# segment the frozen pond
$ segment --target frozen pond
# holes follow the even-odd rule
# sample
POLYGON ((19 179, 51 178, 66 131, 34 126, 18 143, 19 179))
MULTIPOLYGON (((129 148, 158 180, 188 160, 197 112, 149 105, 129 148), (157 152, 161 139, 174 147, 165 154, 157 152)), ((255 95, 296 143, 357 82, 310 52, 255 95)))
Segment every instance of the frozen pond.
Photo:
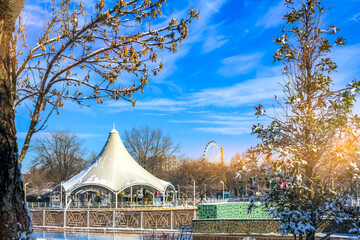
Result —
POLYGON ((111 233, 106 234, 94 233, 61 233, 41 232, 35 232, 36 239, 39 240, 47 239, 48 240, 56 240, 60 239, 65 240, 63 239, 74 240, 72 239, 81 240, 116 240, 120 239, 129 240, 140 240, 144 239, 142 235, 137 234, 133 234, 111 233))
MULTIPOLYGON (((154 240, 159 239, 172 239, 173 233, 168 233, 169 238, 167 238, 161 233, 156 233, 154 238, 151 233, 138 234, 134 233, 135 234, 123 233, 68 233, 64 232, 60 233, 52 232, 42 232, 37 231, 35 234, 37 240, 75 240, 121 240, 119 239, 128 240, 145 240, 149 239, 154 240)), ((184 233, 182 239, 192 239, 189 232, 188 234, 184 233)), ((178 237, 180 235, 175 235, 178 237)))

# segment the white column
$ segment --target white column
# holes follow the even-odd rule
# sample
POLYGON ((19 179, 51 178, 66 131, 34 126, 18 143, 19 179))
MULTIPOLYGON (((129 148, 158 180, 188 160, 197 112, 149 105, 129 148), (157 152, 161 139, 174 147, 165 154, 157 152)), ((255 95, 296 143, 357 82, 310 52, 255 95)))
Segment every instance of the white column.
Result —
POLYGON ((116 205, 115 207, 117 210, 118 206, 118 193, 120 192, 115 192, 115 203, 116 205))
POLYGON ((178 200, 180 200, 181 194, 180 190, 180 186, 178 185, 177 184, 178 188, 178 200))
POLYGON ((133 203, 133 202, 132 198, 133 200, 133 189, 131 185, 130 189, 130 193, 131 203, 131 208, 133 203))
POLYGON ((173 230, 173 211, 170 211, 170 216, 171 220, 170 218, 171 222, 170 229, 173 230))
POLYGON ((60 208, 62 208, 63 198, 62 194, 63 190, 62 191, 63 187, 62 189, 62 183, 61 181, 61 185, 60 188, 61 186, 60 193, 60 208))
POLYGON ((24 188, 25 202, 27 202, 26 198, 27 196, 27 186, 29 183, 30 182, 26 183, 25 182, 24 188))
POLYGON ((50 207, 53 208, 53 204, 52 200, 53 200, 52 194, 50 194, 50 207))
POLYGON ((193 181, 193 205, 195 208, 196 204, 196 189, 195 180, 191 180, 193 181))
POLYGON ((64 217, 63 222, 63 226, 65 229, 66 225, 66 209, 65 207, 63 214, 64 217))
POLYGON ((175 196, 174 196, 176 200, 175 202, 175 206, 178 206, 178 193, 179 192, 175 191, 175 196))
POLYGON ((206 184, 204 185, 205 187, 204 199, 206 202, 206 184))
POLYGON ((359 185, 359 181, 360 180, 356 179, 356 205, 358 208, 359 204, 359 189, 358 191, 359 185))
POLYGON ((67 208, 67 194, 65 192, 65 208, 67 208))
POLYGON ((140 215, 140 226, 142 230, 143 228, 143 212, 141 212, 140 215))
POLYGON ((223 196, 223 203, 225 198, 224 197, 224 182, 223 181, 219 181, 221 182, 223 187, 223 192, 222 190, 223 194, 222 193, 223 196))
POLYGON ((165 190, 163 193, 163 207, 165 207, 165 196, 166 198, 165 194, 165 190))
POLYGON ((45 210, 43 210, 43 226, 45 226, 45 210))
POLYGON ((113 211, 113 228, 115 228, 115 211, 113 211))

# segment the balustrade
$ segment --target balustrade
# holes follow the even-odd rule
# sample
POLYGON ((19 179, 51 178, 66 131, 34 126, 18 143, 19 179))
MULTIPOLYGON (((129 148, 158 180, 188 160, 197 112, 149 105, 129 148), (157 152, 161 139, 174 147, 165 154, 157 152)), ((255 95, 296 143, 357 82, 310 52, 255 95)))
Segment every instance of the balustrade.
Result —
POLYGON ((163 209, 156 210, 117 210, 75 209, 62 210, 48 209, 31 209, 30 211, 34 226, 39 228, 50 227, 68 228, 101 229, 165 229, 180 229, 190 227, 193 218, 196 218, 197 214, 196 208, 180 209, 173 208, 163 209))

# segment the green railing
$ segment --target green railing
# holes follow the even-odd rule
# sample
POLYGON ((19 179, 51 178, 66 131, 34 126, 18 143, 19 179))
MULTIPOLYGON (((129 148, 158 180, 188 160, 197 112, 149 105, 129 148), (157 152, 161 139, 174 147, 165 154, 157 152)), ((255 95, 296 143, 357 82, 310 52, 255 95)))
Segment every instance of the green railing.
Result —
POLYGON ((239 202, 237 203, 231 203, 209 204, 200 204, 198 207, 198 219, 272 219, 272 216, 269 216, 267 210, 263 208, 260 204, 256 204, 257 207, 252 209, 250 214, 248 211, 249 202, 239 202))

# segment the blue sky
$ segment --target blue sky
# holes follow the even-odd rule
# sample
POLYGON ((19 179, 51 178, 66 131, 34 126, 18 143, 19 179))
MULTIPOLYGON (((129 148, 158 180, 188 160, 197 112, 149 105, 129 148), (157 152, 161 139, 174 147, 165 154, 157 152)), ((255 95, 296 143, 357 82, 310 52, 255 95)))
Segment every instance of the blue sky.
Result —
MULTIPOLYGON (((57 130, 65 130, 76 133, 80 138, 87 152, 100 152, 115 121, 117 131, 121 133, 125 130, 144 125, 162 129, 183 146, 181 155, 192 158, 201 157, 206 143, 213 139, 224 148, 225 161, 229 162, 231 157, 237 152, 242 152, 259 141, 250 134, 252 125, 266 120, 255 118, 253 109, 255 105, 262 104, 269 109, 273 108, 275 94, 281 97, 281 88, 278 83, 282 81, 282 66, 273 62, 272 56, 277 47, 271 40, 281 33, 282 17, 286 10, 282 1, 274 0, 196 0, 196 5, 200 10, 200 20, 194 21, 190 28, 189 38, 185 40, 183 45, 179 46, 176 54, 161 54, 165 69, 156 77, 152 77, 145 93, 138 96, 137 106, 133 108, 129 103, 121 101, 116 102, 108 101, 101 105, 89 103, 92 107, 81 107, 72 102, 66 102, 60 116, 52 115, 46 129, 33 138, 57 130)), ((323 1, 331 8, 326 15, 325 26, 332 24, 340 28, 339 34, 347 40, 347 46, 334 50, 332 56, 339 66, 337 73, 333 74, 335 87, 341 87, 355 78, 360 78, 360 0, 334 1, 323 1)), ((44 1, 26 0, 25 11, 27 22, 28 38, 31 42, 41 33, 44 16, 44 1)), ((195 7, 195 1, 183 1, 169 0, 163 6, 164 15, 159 21, 166 21, 172 14, 176 17, 185 16, 189 7, 195 7)), ((29 123, 28 111, 21 107, 17 110, 16 123, 20 147, 24 139, 29 123)), ((32 154, 31 151, 24 160, 24 171, 31 165, 32 154)), ((355 111, 360 113, 360 104, 355 111)))

